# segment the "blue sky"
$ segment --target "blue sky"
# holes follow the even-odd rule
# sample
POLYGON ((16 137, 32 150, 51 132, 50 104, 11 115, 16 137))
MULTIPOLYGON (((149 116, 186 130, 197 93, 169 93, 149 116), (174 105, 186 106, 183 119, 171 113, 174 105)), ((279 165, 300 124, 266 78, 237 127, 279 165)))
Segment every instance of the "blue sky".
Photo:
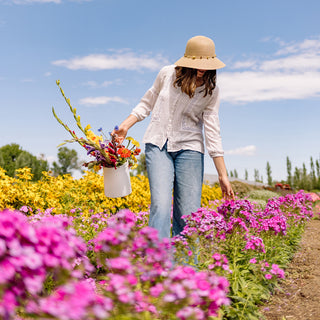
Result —
MULTIPOLYGON (((303 161, 309 169, 310 157, 320 159, 320 25, 319 20, 320 2, 316 0, 296 1, 279 0, 263 1, 250 0, 236 1, 227 0, 223 1, 204 0, 200 2, 185 0, 137 1, 111 0, 72 1, 66 0, 0 0, 0 35, 1 39, 0 62, 0 146, 10 143, 17 143, 24 149, 35 155, 44 154, 50 162, 57 158, 57 145, 69 137, 67 132, 57 123, 51 112, 52 105, 58 114, 69 126, 73 125, 72 118, 54 82, 59 79, 66 94, 77 109, 84 124, 90 123, 94 131, 102 126, 107 133, 127 116, 153 82, 159 69, 166 64, 172 64, 183 55, 187 40, 194 35, 206 35, 215 41, 217 55, 227 66, 218 72, 218 82, 221 92, 220 119, 226 166, 229 171, 236 169, 240 178, 244 178, 245 168, 249 174, 249 179, 253 180, 254 169, 258 169, 266 182, 266 162, 270 162, 273 179, 286 179, 286 157, 289 156, 293 166, 302 167, 303 161)), ((146 119, 129 130, 129 135, 141 141, 150 120, 146 119)), ((205 172, 215 174, 215 168, 210 158, 206 155, 205 172)), ((77 150, 80 158, 85 158, 85 151, 75 145, 68 145, 77 150)))

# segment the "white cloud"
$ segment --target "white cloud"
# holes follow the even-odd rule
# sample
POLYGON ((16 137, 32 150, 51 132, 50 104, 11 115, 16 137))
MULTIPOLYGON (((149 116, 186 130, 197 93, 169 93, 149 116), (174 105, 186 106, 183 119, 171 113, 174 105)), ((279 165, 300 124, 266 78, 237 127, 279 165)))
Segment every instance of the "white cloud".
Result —
POLYGON ((315 52, 316 53, 306 53, 288 56, 284 58, 265 61, 260 64, 260 70, 265 71, 283 71, 305 72, 309 70, 320 70, 320 54, 315 52))
POLYGON ((78 70, 83 69, 95 71, 97 70, 118 69, 137 70, 141 69, 158 70, 164 65, 168 63, 167 59, 166 59, 160 55, 154 56, 143 55, 139 56, 132 52, 120 53, 121 52, 109 55, 105 54, 93 54, 82 57, 77 57, 67 60, 59 60, 51 62, 53 65, 65 67, 72 70, 78 70))
POLYGON ((56 161, 57 161, 57 157, 55 156, 48 156, 38 155, 37 159, 38 158, 39 159, 43 159, 47 161, 48 161, 48 162, 51 166, 53 162, 56 161))
POLYGON ((299 43, 294 43, 288 44, 282 43, 281 46, 284 47, 277 51, 276 55, 282 55, 295 53, 304 52, 313 52, 317 51, 319 54, 320 48, 320 39, 318 36, 317 38, 311 39, 306 39, 303 41, 299 43))
POLYGON ((21 79, 21 82, 25 83, 29 83, 34 82, 34 80, 30 78, 24 78, 26 79, 21 79))
POLYGON ((109 86, 115 83, 118 83, 118 81, 105 81, 101 83, 99 83, 95 81, 88 81, 86 82, 81 85, 93 88, 104 88, 109 86))
POLYGON ((113 97, 101 96, 99 97, 88 97, 81 99, 80 99, 79 103, 80 105, 91 106, 105 105, 110 103, 113 102, 125 104, 128 104, 128 101, 120 97, 113 97))
POLYGON ((256 146, 252 145, 248 145, 248 146, 238 148, 226 151, 225 150, 225 154, 230 155, 239 155, 250 156, 254 156, 256 152, 256 146))
POLYGON ((304 99, 320 96, 320 38, 315 39, 307 39, 300 43, 291 44, 286 46, 278 40, 276 41, 282 46, 281 53, 286 56, 279 58, 279 51, 275 53, 273 58, 263 61, 251 60, 235 62, 232 67, 237 71, 233 72, 226 72, 219 74, 219 86, 221 87, 222 99, 232 103, 244 103, 258 101, 265 101, 289 99, 304 99), (239 71, 240 67, 244 71, 239 71))
POLYGON ((256 61, 254 60, 248 60, 246 61, 241 61, 235 62, 232 66, 233 69, 242 69, 251 68, 255 66, 256 65, 256 61))
POLYGON ((52 73, 51 72, 47 72, 43 75, 46 77, 48 77, 52 75, 52 73))
POLYGON ((302 99, 320 96, 320 72, 311 72, 299 74, 295 73, 280 73, 282 72, 272 73, 256 72, 246 71, 248 72, 228 73, 222 74, 219 79, 219 83, 221 88, 221 98, 225 101, 233 103, 242 103, 258 101, 266 101, 290 99, 302 99))

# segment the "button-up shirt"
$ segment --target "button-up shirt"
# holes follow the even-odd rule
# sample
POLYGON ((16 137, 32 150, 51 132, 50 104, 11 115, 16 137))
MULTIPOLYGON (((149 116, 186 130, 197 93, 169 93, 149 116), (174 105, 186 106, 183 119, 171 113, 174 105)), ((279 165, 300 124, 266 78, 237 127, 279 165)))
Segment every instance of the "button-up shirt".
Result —
POLYGON ((211 157, 223 156, 224 152, 222 146, 220 132, 220 126, 218 113, 219 109, 219 88, 216 86, 211 95, 204 96, 204 86, 197 87, 194 95, 191 99, 187 94, 182 92, 180 87, 172 86, 176 76, 174 65, 163 67, 157 76, 153 85, 145 94, 138 105, 130 112, 140 121, 147 117, 151 112, 151 120, 143 138, 143 143, 150 143, 162 148, 167 141, 167 152, 175 152, 181 150, 192 150, 204 153, 203 131, 208 152, 211 157))

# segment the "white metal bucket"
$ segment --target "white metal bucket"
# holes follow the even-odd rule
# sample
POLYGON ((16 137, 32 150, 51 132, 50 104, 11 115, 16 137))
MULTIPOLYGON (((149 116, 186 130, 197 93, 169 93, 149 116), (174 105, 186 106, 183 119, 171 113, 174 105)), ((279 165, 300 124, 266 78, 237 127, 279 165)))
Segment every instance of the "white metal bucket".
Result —
POLYGON ((104 192, 107 197, 113 198, 122 197, 129 195, 132 191, 129 170, 128 163, 126 163, 121 166, 116 168, 109 168, 105 167, 103 168, 104 182, 104 192))

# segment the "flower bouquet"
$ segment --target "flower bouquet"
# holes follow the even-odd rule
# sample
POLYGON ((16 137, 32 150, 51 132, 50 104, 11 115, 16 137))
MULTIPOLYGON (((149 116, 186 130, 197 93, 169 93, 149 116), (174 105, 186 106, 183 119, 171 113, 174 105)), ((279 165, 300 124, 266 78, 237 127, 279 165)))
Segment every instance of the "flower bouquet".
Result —
MULTIPOLYGON (((131 193, 131 188, 129 172, 129 168, 135 168, 137 160, 136 157, 141 151, 139 143, 131 137, 127 137, 126 140, 128 141, 127 146, 117 143, 116 134, 112 135, 110 132, 110 140, 106 137, 101 128, 97 130, 102 134, 97 136, 91 129, 90 123, 84 127, 82 126, 79 115, 77 115, 76 108, 73 108, 60 85, 60 81, 58 79, 56 83, 60 89, 61 93, 72 113, 78 127, 85 137, 78 137, 75 132, 68 127, 57 115, 53 107, 52 108, 53 115, 56 119, 71 135, 73 139, 66 140, 58 146, 68 143, 76 142, 86 149, 87 155, 92 156, 94 160, 82 164, 89 169, 97 171, 103 168, 104 173, 105 191, 106 196, 113 197, 125 196, 131 193)), ((117 125, 114 129, 117 130, 117 125)))

